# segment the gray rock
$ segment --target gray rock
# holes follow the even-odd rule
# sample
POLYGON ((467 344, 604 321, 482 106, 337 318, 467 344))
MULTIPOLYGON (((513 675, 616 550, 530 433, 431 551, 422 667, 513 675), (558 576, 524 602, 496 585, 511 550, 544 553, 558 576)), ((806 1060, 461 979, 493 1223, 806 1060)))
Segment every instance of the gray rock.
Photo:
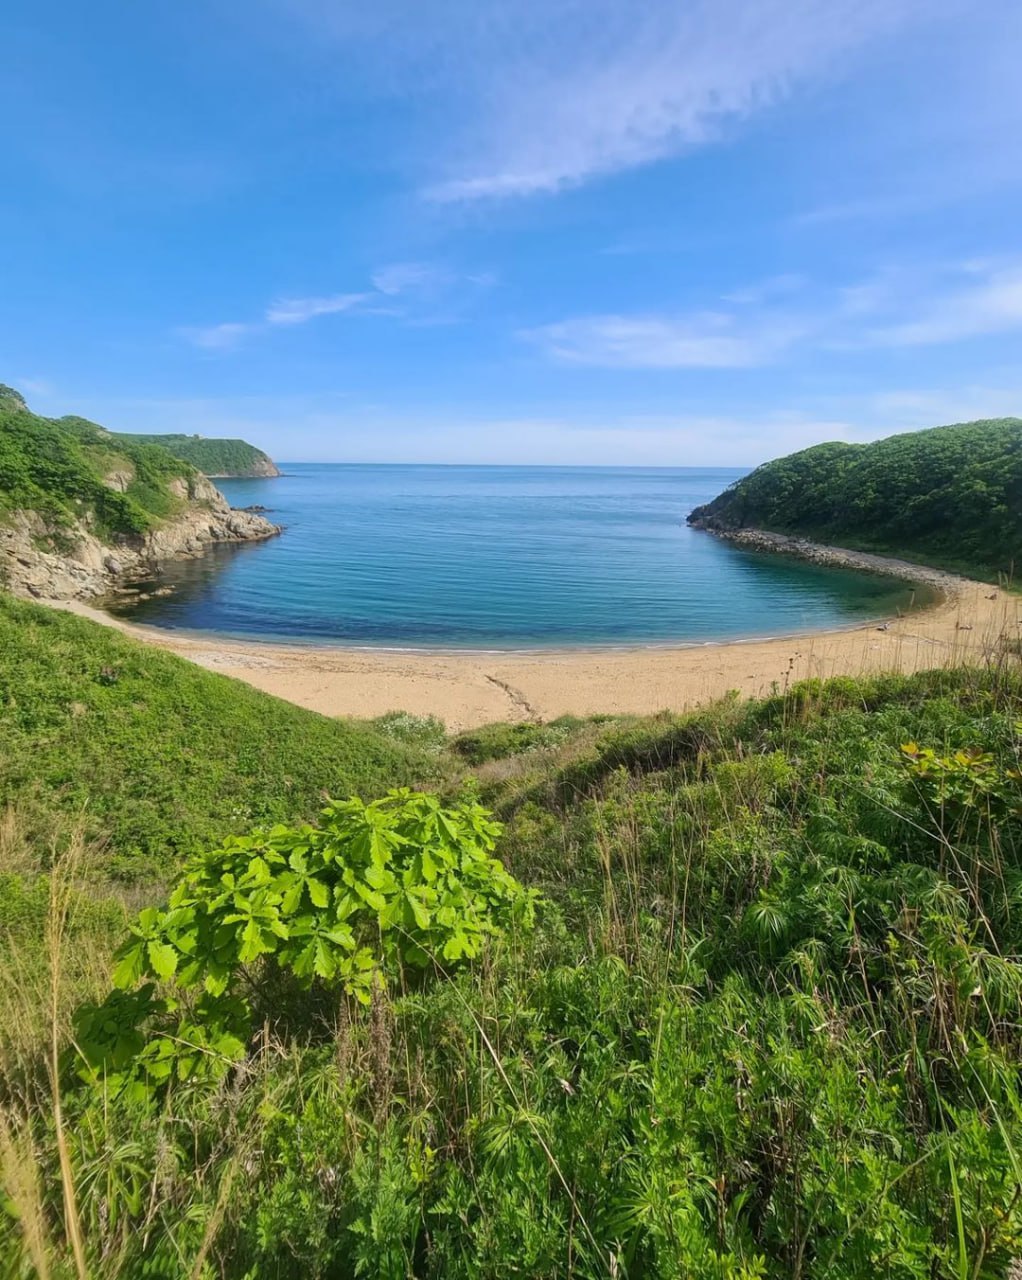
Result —
POLYGON ((27 510, 15 512, 0 528, 0 567, 7 587, 14 593, 39 599, 87 599, 111 593, 127 578, 151 577, 161 564, 180 557, 198 556, 214 543, 263 540, 278 535, 282 530, 259 515, 232 510, 226 500, 205 477, 198 476, 192 481, 186 509, 144 536, 118 539, 115 548, 101 541, 85 518, 70 528, 61 528, 61 544, 74 548, 68 555, 43 549, 54 530, 38 512, 27 510))

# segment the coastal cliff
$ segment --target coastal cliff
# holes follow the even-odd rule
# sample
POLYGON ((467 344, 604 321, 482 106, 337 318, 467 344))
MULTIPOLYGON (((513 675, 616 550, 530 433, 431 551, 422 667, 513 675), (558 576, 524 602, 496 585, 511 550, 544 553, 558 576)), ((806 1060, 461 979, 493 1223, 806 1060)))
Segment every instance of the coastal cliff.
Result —
POLYGON ((186 505, 182 513, 142 535, 121 535, 109 543, 85 521, 56 525, 37 510, 21 510, 11 513, 6 524, 0 526, 0 584, 15 594, 45 600, 89 599, 107 594, 123 582, 153 574, 166 561, 200 556, 214 544, 260 541, 280 534, 280 527, 255 514, 233 509, 206 477, 197 475, 190 483, 182 482, 178 494, 186 505))
POLYGON ((88 599, 106 594, 125 581, 151 575, 166 561, 200 555, 213 544, 265 540, 282 531, 260 515, 233 509, 205 475, 160 447, 115 435, 81 418, 46 419, 32 413, 18 393, 0 385, 0 585, 15 594, 47 600, 88 599))

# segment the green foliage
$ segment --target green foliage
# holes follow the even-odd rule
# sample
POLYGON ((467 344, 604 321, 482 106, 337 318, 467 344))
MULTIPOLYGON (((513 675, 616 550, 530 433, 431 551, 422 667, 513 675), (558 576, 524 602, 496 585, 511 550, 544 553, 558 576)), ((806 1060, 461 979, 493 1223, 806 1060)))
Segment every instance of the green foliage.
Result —
POLYGON ((46 838, 54 814, 80 814, 89 835, 107 845, 103 864, 110 873, 133 879, 174 874, 184 858, 251 824, 309 820, 318 813, 324 796, 334 788, 378 795, 394 785, 421 781, 436 774, 436 759, 355 722, 332 719, 295 707, 83 619, 0 595, 0 809, 14 803, 40 839, 46 838))
POLYGON ((553 748, 569 740, 577 729, 586 724, 597 724, 611 717, 595 717, 587 721, 568 715, 549 722, 541 723, 530 722, 496 723, 461 733, 452 742, 453 751, 472 765, 480 765, 492 760, 504 759, 524 752, 553 748))
MULTIPOLYGON (((901 750, 910 773, 924 783, 932 803, 944 811, 978 810, 983 818, 995 812, 999 816, 1009 813, 1018 814, 1022 795, 1018 785, 1022 775, 1019 769, 1001 766, 992 752, 973 747, 942 755, 930 747, 921 747, 913 742, 902 745, 901 750)), ((1014 727, 1022 738, 1022 721, 1014 727)))
POLYGON ((718 529, 757 528, 933 562, 990 577, 1014 574, 1022 559, 1022 419, 997 419, 903 434, 869 444, 826 443, 763 465, 708 504, 694 510, 688 520, 718 529))
POLYGON ((438 717, 427 715, 416 715, 405 712, 391 712, 371 720, 372 725, 382 736, 418 749, 427 754, 438 756, 447 746, 447 731, 443 722, 438 717))
POLYGON ((15 389, 6 384, 0 383, 0 404, 8 408, 26 411, 28 407, 23 396, 15 389))
POLYGON ((58 526, 83 518, 93 520, 99 533, 108 537, 142 535, 182 505, 168 487, 172 480, 190 480, 195 474, 191 467, 159 447, 116 436, 81 418, 48 419, 32 414, 16 395, 0 395, 0 509, 33 509, 58 526), (127 477, 124 492, 107 486, 103 479, 114 471, 127 477))
POLYGON ((276 474, 276 469, 271 459, 264 452, 240 439, 206 438, 197 435, 118 433, 117 440, 159 446, 175 457, 181 459, 205 474, 214 477, 238 477, 276 474))
POLYGON ((118 953, 114 992, 101 1006, 87 1005, 77 1014, 76 1043, 84 1059, 83 1077, 115 1093, 129 1087, 136 1095, 173 1077, 182 1080, 222 1075, 242 1055, 251 1032, 249 1007, 241 992, 259 984, 260 966, 293 976, 304 990, 317 983, 338 987, 368 1006, 381 981, 397 981, 411 970, 440 969, 479 957, 486 941, 514 925, 532 928, 535 896, 523 889, 492 854, 500 828, 478 804, 467 802, 445 809, 435 797, 400 789, 369 805, 356 798, 328 805, 319 827, 276 828, 226 840, 221 848, 197 858, 174 889, 164 910, 143 909, 118 953), (181 990, 202 990, 198 1004, 161 1031, 144 1036, 140 1027, 158 1015, 178 1013, 178 1002, 154 999, 154 983, 171 981, 181 990))
MULTIPOLYGON (((520 772, 492 759, 479 772, 505 825, 495 851, 517 882, 540 889, 545 905, 534 930, 511 927, 471 965, 443 959, 444 981, 411 962, 419 920, 407 894, 430 883, 414 869, 418 824, 448 810, 406 795, 374 806, 332 807, 318 829, 266 830, 198 857, 182 882, 182 901, 140 916, 121 960, 134 987, 81 1017, 78 1032, 106 1073, 106 1088, 65 1085, 62 1130, 90 1274, 293 1279, 364 1276, 456 1280, 484 1277, 826 1280, 1003 1280, 1022 1251, 1022 673, 1010 666, 806 683, 760 703, 729 700, 694 714, 571 728, 550 750, 519 751, 520 772), (344 962, 366 947, 385 979, 364 1002, 344 993, 344 962), (381 853, 396 885, 368 882, 376 824, 413 842, 381 853), (353 928, 308 953, 314 976, 293 973, 313 935, 290 931, 304 917, 314 926, 353 928), (196 899, 214 907, 208 923, 167 918, 196 899), (339 921, 336 903, 354 892, 358 913, 339 921), (400 926, 379 927, 404 894, 400 926)), ((3 1082, 4 1118, 38 1183, 43 1223, 55 1265, 67 1241, 59 1150, 44 1065, 3 1082)), ((4 1174, 14 1215, 0 1224, 0 1268, 25 1273, 31 1217, 11 1195, 28 1181, 4 1174)), ((450 931, 420 949, 442 952, 450 931)))

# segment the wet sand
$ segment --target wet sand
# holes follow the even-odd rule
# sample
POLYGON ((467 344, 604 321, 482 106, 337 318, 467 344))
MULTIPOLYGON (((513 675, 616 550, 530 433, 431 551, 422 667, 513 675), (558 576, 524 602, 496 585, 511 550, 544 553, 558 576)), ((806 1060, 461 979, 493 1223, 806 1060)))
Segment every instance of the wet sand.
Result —
POLYGON ((439 716, 453 732, 500 720, 551 719, 563 714, 640 713, 685 709, 736 690, 744 696, 763 695, 806 677, 920 669, 962 663, 982 663, 1003 653, 1003 639, 1022 636, 1022 598, 984 584, 947 576, 942 601, 886 623, 798 636, 678 647, 500 653, 429 653, 304 646, 183 635, 119 621, 89 605, 69 601, 58 606, 102 623, 291 702, 325 714, 370 717, 396 710, 439 716))

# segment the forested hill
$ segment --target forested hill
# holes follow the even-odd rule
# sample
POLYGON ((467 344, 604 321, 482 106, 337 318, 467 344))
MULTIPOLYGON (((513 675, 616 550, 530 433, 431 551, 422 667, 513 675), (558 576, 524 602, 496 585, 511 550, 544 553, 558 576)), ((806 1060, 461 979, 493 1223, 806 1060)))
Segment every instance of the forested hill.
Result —
POLYGON ((276 476, 280 474, 273 460, 261 450, 241 439, 206 438, 198 435, 174 434, 131 434, 123 438, 140 443, 159 445, 175 456, 187 462, 211 478, 276 476))
POLYGON ((989 578, 999 574, 1016 575, 1022 568, 1022 418, 977 421, 897 435, 869 444, 825 443, 765 464, 689 515, 689 524, 722 532, 750 527, 800 536, 847 547, 905 556, 989 578))
POLYGON ((34 510, 64 526, 84 516, 102 536, 141 535, 180 509, 194 471, 185 461, 133 437, 120 437, 81 417, 47 418, 32 413, 19 393, 0 383, 0 511, 34 510))

